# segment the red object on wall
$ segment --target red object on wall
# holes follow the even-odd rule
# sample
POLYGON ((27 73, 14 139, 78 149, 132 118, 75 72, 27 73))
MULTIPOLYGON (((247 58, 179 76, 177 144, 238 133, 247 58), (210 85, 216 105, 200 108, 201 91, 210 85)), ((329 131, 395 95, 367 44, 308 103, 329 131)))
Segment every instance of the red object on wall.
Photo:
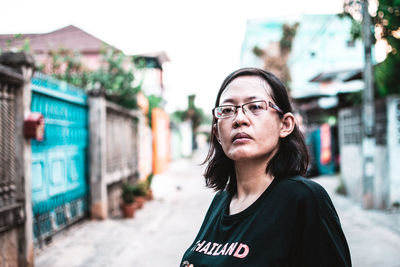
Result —
POLYGON ((25 118, 24 123, 24 134, 25 138, 35 139, 38 141, 43 141, 44 137, 44 132, 45 124, 43 115, 40 113, 29 113, 27 117, 25 118))
POLYGON ((330 163, 332 158, 331 145, 331 133, 329 124, 325 123, 320 126, 321 153, 320 158, 320 163, 324 165, 330 163))

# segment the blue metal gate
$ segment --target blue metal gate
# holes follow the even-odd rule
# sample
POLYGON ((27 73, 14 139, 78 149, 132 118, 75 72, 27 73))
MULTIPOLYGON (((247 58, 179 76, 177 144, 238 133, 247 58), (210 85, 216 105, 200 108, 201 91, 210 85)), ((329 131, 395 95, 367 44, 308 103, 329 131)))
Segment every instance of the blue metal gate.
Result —
POLYGON ((49 241, 55 233, 87 215, 88 208, 87 157, 88 135, 88 122, 87 95, 81 90, 42 74, 37 73, 32 80, 32 96, 31 111, 42 113, 45 119, 45 136, 42 142, 32 141, 32 203, 34 219, 34 240, 41 245, 43 241, 49 241))

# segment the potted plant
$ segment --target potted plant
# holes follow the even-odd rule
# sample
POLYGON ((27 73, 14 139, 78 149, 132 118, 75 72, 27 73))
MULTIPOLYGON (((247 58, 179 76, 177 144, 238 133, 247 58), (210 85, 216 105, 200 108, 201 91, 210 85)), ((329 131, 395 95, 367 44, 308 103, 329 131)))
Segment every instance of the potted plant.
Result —
POLYGON ((146 185, 147 192, 146 193, 146 200, 152 200, 154 199, 153 194, 151 187, 151 183, 154 175, 153 174, 152 172, 146 179, 145 181, 146 185))
POLYGON ((134 196, 136 202, 139 209, 142 208, 146 200, 146 198, 145 197, 147 192, 146 185, 144 182, 140 182, 132 186, 132 192, 134 196))
POLYGON ((133 193, 133 187, 128 183, 123 183, 122 186, 122 191, 121 196, 122 200, 121 207, 123 214, 125 218, 133 218, 135 213, 136 208, 135 197, 133 193))

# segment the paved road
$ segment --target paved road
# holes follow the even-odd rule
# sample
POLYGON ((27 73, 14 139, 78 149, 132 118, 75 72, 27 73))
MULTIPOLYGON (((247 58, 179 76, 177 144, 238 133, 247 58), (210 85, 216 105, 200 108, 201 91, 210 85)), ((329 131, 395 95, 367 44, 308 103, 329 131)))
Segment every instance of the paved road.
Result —
MULTIPOLYGON (((204 187, 204 182, 201 176, 202 168, 195 165, 201 160, 198 156, 194 160, 180 160, 171 164, 168 171, 161 175, 154 176, 153 189, 155 200, 146 204, 144 208, 137 213, 134 219, 119 219, 100 221, 87 221, 69 230, 55 239, 52 244, 42 251, 37 251, 35 260, 36 266, 67 267, 77 266, 82 267, 99 266, 174 267, 178 266, 183 253, 193 240, 200 226, 204 215, 213 195, 212 191, 204 187)), ((315 180, 322 184, 330 194, 337 209, 350 247, 354 266, 366 267, 371 266, 400 267, 400 212, 394 213, 361 210, 360 206, 349 199, 333 194, 337 183, 337 177, 321 177, 315 180)))
POLYGON ((213 192, 205 187, 204 182, 201 177, 202 167, 196 166, 193 161, 185 160, 180 160, 170 165, 168 172, 154 177, 152 186, 155 199, 145 204, 144 208, 136 213, 134 219, 120 219, 100 221, 88 221, 69 230, 64 234, 55 238, 51 245, 44 250, 37 251, 35 259, 36 266, 67 267, 78 266, 82 267, 97 266, 131 266, 135 267, 178 266, 184 252, 193 240, 201 224, 204 215, 213 197, 213 192))
POLYGON ((400 211, 392 212, 387 211, 367 210, 361 209, 360 205, 345 197, 335 194, 334 191, 338 183, 337 177, 333 176, 329 177, 321 177, 314 180, 321 183, 328 192, 332 199, 339 215, 345 235, 348 241, 352 258, 353 266, 358 267, 400 267, 400 211))

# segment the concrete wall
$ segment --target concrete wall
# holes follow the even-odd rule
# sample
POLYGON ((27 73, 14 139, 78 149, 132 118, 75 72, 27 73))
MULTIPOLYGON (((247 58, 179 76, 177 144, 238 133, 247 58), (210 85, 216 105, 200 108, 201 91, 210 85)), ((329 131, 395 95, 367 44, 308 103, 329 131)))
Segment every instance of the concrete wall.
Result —
POLYGON ((138 149, 137 113, 107 101, 105 98, 104 91, 91 91, 89 95, 90 144, 90 184, 91 212, 92 218, 99 219, 105 219, 110 216, 118 216, 119 212, 119 202, 121 182, 129 180, 134 180, 138 178, 138 149))
POLYGON ((387 112, 389 120, 388 125, 388 132, 387 141, 390 148, 387 153, 388 159, 387 166, 390 171, 388 177, 388 183, 390 184, 389 193, 389 203, 395 203, 400 204, 400 99, 395 97, 387 99, 388 107, 387 112))
POLYGON ((190 120, 186 120, 179 125, 179 130, 181 134, 181 138, 182 146, 181 150, 182 152, 182 156, 186 157, 190 157, 192 154, 193 142, 193 138, 192 123, 190 120))
MULTIPOLYGON (((375 131, 376 143, 374 157, 373 202, 373 208, 384 209, 390 208, 400 203, 400 103, 400 98, 390 97, 376 105, 377 109, 380 113, 375 117, 377 118, 375 131)), ((341 176, 348 192, 349 196, 360 202, 362 201, 363 191, 363 162, 362 145, 360 108, 350 108, 339 111, 339 126, 340 158, 341 176)))
POLYGON ((18 233, 17 229, 12 229, 12 230, 2 233, 0 233, 0 266, 18 267, 18 233))
POLYGON ((137 138, 138 152, 138 163, 139 179, 145 179, 148 175, 152 173, 152 131, 150 127, 144 114, 141 114, 141 112, 138 112, 138 134, 137 138))
POLYGON ((361 158, 362 153, 361 146, 355 145, 340 146, 340 163, 341 175, 346 188, 349 195, 354 199, 361 202, 362 196, 362 156, 361 158))
POLYGON ((375 148, 374 164, 375 174, 373 188, 374 192, 373 193, 373 205, 375 208, 382 209, 386 208, 390 206, 389 199, 389 190, 390 186, 389 179, 390 168, 387 167, 388 153, 387 155, 388 150, 387 146, 377 145, 375 148))

